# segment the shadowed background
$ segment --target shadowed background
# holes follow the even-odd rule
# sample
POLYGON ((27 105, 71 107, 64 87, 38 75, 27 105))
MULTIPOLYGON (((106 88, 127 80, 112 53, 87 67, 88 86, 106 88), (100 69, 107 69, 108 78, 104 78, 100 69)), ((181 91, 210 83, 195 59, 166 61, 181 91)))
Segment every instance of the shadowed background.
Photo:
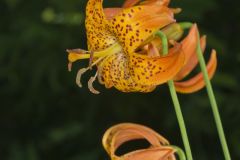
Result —
MULTIPOLYGON (((78 69, 87 65, 87 60, 74 64, 72 73, 67 72, 67 55, 65 51, 68 48, 86 48, 86 36, 84 26, 84 13, 87 0, 51 0, 47 1, 17 0, 0 0, 0 101, 0 160, 104 160, 109 159, 101 145, 101 139, 105 130, 112 125, 122 122, 133 122, 146 125, 156 130, 168 139, 173 145, 183 146, 172 102, 166 85, 161 86, 153 92, 148 94, 130 93, 126 94, 113 89, 107 89, 95 82, 95 88, 101 91, 101 95, 92 95, 87 88, 87 80, 95 74, 93 70, 85 74, 83 80, 84 87, 80 89, 75 85, 75 77, 78 69)), ((236 1, 222 0, 173 0, 171 6, 177 6, 182 8, 183 12, 175 17, 180 21, 188 21, 197 22, 202 34, 208 34, 208 47, 205 55, 209 55, 211 47, 218 51, 218 70, 212 82, 216 95, 231 154, 233 160, 240 159, 240 129, 239 125, 240 119, 240 87, 239 83, 240 77, 240 47, 238 37, 240 33, 240 12, 236 1)), ((205 90, 201 91, 190 95, 179 95, 193 153, 193 158, 200 160, 215 159, 224 160, 210 106, 205 90)), ((105 0, 104 6, 120 6, 123 1, 105 0)), ((135 145, 125 146, 130 150, 135 145)))

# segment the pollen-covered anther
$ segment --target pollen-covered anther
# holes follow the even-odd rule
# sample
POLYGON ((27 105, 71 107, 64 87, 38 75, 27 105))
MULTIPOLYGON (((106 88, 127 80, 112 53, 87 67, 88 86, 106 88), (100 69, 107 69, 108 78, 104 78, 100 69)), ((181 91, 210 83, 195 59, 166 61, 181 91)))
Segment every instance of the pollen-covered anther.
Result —
POLYGON ((82 54, 90 53, 90 51, 85 50, 81 49, 77 48, 79 49, 67 49, 66 51, 69 53, 82 54))
POLYGON ((88 82, 88 87, 90 91, 94 94, 99 94, 100 92, 96 90, 93 86, 93 82, 95 81, 98 74, 98 72, 96 72, 95 76, 91 77, 88 82))
POLYGON ((88 51, 80 49, 68 49, 66 50, 68 53, 68 58, 69 62, 73 62, 72 63, 80 59, 88 58, 88 53, 89 55, 90 51, 88 51))

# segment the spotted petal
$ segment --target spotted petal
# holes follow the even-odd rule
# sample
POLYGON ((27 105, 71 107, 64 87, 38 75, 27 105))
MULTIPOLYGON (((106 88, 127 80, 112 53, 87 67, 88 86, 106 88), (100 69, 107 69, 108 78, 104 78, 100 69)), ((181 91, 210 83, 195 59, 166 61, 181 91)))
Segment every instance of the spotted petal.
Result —
POLYGON ((97 51, 105 49, 116 43, 116 39, 108 29, 106 26, 108 22, 103 11, 103 7, 102 6, 103 0, 89 0, 87 5, 86 12, 86 21, 85 19, 86 24, 87 38, 88 42, 88 46, 89 50, 93 51, 97 51))
POLYGON ((107 87, 108 88, 115 86, 114 87, 123 92, 150 92, 156 88, 156 86, 141 84, 136 81, 131 77, 129 65, 127 56, 124 53, 120 52, 109 56, 105 59, 103 61, 98 67, 99 75, 99 81, 107 87))
POLYGON ((157 31, 161 28, 175 21, 173 18, 173 14, 171 10, 168 8, 164 6, 147 5, 147 6, 143 5, 141 6, 137 6, 125 9, 120 13, 114 17, 109 25, 109 30, 114 33, 114 34, 117 38, 123 47, 124 51, 129 54, 133 53, 138 47, 142 44, 151 36, 157 31))
POLYGON ((166 56, 162 57, 158 56, 159 57, 153 57, 153 58, 146 55, 145 55, 136 54, 130 55, 129 62, 131 68, 130 69, 132 75, 135 81, 137 81, 142 84, 149 85, 158 85, 164 83, 169 80, 173 78, 179 71, 183 65, 184 61, 184 55, 182 51, 181 46, 180 44, 176 44, 176 46, 169 50, 169 54, 166 56))

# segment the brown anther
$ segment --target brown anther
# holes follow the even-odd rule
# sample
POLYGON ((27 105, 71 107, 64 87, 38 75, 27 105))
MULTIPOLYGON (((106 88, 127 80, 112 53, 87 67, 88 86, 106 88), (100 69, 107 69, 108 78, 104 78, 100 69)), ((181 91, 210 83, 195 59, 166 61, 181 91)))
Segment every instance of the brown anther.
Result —
POLYGON ((67 49, 66 51, 69 53, 81 54, 85 54, 90 52, 82 49, 67 49))
POLYGON ((69 62, 68 65, 68 71, 71 72, 72 68, 72 62, 69 62))

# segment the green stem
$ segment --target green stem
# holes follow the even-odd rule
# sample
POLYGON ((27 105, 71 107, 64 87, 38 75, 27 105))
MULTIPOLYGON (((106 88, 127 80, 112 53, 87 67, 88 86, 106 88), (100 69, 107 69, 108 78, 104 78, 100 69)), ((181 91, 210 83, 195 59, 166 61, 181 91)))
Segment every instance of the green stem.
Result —
MULTIPOLYGON (((204 78, 208 95, 212 109, 216 125, 219 136, 223 151, 225 159, 226 160, 231 160, 231 158, 226 140, 223 127, 222 124, 218 108, 214 93, 212 87, 208 74, 206 67, 206 65, 202 52, 200 45, 200 37, 198 34, 198 39, 197 54, 199 62, 204 78)), ((183 22, 178 24, 184 29, 187 29, 191 27, 192 25, 192 23, 188 22, 183 22)))
POLYGON ((170 145, 172 147, 176 150, 176 154, 177 154, 180 160, 186 160, 186 157, 184 151, 180 148, 178 146, 170 145))
POLYGON ((186 153, 187 157, 188 160, 192 160, 193 159, 192 156, 190 145, 188 138, 186 129, 183 117, 181 110, 180 104, 177 96, 173 80, 169 80, 171 81, 168 81, 168 85, 170 90, 171 95, 174 105, 178 121, 182 137, 186 153))
POLYGON ((168 53, 168 41, 166 36, 163 32, 159 31, 155 34, 161 38, 162 46, 162 55, 167 55, 168 53))
MULTIPOLYGON (((193 159, 192 156, 190 145, 188 138, 186 129, 183 117, 181 110, 180 104, 178 99, 174 84, 173 80, 169 80, 171 81, 168 81, 168 85, 170 90, 171 95, 175 109, 176 114, 178 121, 181 133, 184 145, 187 157, 188 160, 192 160, 193 159)), ((162 42, 163 51, 163 55, 169 54, 168 53, 168 43, 166 35, 163 32, 159 31, 155 34, 161 38, 162 42)))
POLYGON ((221 120, 218 108, 214 94, 210 80, 208 76, 208 71, 207 73, 206 65, 202 52, 200 45, 200 39, 198 34, 198 39, 197 54, 199 61, 200 65, 204 78, 204 79, 206 86, 207 91, 209 98, 213 113, 214 117, 218 132, 222 147, 224 154, 226 160, 231 160, 231 159, 228 147, 225 136, 221 120))

